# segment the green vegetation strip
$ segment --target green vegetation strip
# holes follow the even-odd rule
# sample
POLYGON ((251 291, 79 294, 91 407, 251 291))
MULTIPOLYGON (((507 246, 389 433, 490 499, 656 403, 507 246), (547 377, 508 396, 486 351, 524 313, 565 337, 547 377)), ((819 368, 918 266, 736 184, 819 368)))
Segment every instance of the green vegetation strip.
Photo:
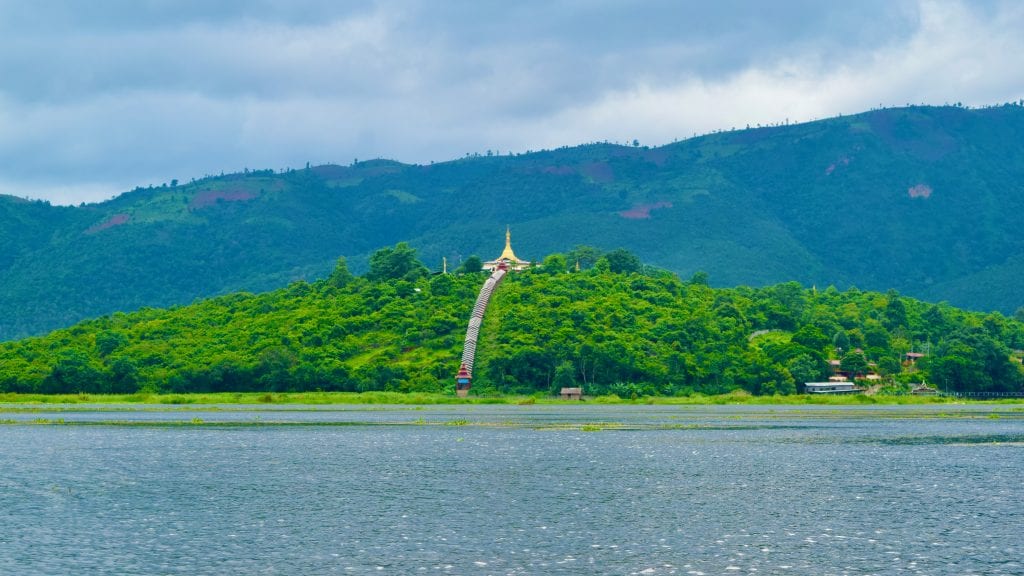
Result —
POLYGON ((454 394, 454 379, 470 313, 484 276, 465 269, 462 274, 430 275, 411 247, 402 243, 373 253, 366 276, 356 278, 341 260, 329 278, 257 295, 238 293, 166 310, 146 309, 94 319, 44 336, 0 343, 0 393, 26 394, 41 402, 88 402, 109 395, 116 402, 370 404, 549 403, 561 389, 581 387, 591 403, 703 404, 708 403, 932 403, 952 400, 912 398, 911 393, 948 392, 991 399, 1024 395, 1024 322, 996 314, 983 314, 918 301, 895 293, 806 289, 794 282, 764 287, 711 288, 701 273, 687 281, 644 264, 624 249, 606 253, 580 246, 567 254, 550 254, 539 267, 508 276, 493 297, 480 333, 470 399, 460 400, 454 394), (837 370, 860 382, 872 395, 863 397, 797 396, 807 382, 826 382, 837 370))
POLYGON ((618 405, 832 405, 840 406, 855 405, 1003 404, 1024 406, 1024 399, 968 400, 947 397, 867 395, 786 395, 756 396, 741 392, 717 395, 694 394, 689 396, 644 397, 635 399, 623 398, 613 395, 596 396, 584 402, 563 400, 553 397, 512 395, 502 396, 472 396, 465 398, 439 393, 363 392, 297 392, 293 393, 225 392, 220 393, 168 394, 36 394, 0 393, 0 404, 77 405, 161 405, 176 406, 209 405, 306 405, 315 406, 338 405, 395 405, 399 406, 504 404, 509 405, 575 405, 584 406, 589 404, 618 405))

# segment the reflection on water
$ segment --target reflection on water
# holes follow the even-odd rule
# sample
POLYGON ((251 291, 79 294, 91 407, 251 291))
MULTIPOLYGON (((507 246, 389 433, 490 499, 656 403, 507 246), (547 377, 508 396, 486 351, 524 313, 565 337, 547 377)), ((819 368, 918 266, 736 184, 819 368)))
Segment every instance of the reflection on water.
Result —
POLYGON ((0 409, 2 421, 65 420, 65 425, 8 424, 0 427, 1 574, 735 574, 1019 574, 1023 572, 1021 474, 1024 469, 1024 414, 1007 407, 863 407, 468 406, 462 407, 305 407, 23 412, 0 409))

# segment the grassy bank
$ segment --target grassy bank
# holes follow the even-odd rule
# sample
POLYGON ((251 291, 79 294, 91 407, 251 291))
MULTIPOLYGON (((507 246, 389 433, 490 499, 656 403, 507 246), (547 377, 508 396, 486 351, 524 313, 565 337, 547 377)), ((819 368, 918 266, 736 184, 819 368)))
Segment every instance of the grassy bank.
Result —
MULTIPOLYGON (((546 396, 471 396, 465 399, 443 394, 378 392, 352 393, 342 392, 301 392, 297 393, 228 393, 107 395, 85 394, 61 394, 55 395, 0 393, 0 403, 25 404, 152 404, 175 405, 202 404, 285 404, 330 405, 358 404, 399 405, 489 404, 576 404, 580 403, 546 396)), ((732 393, 717 396, 696 395, 680 397, 646 397, 634 399, 624 399, 613 395, 587 398, 584 403, 599 404, 697 405, 741 404, 754 405, 877 405, 982 403, 991 404, 1024 404, 1024 399, 980 400, 968 400, 940 397, 866 395, 811 395, 755 396, 745 393, 732 393)))

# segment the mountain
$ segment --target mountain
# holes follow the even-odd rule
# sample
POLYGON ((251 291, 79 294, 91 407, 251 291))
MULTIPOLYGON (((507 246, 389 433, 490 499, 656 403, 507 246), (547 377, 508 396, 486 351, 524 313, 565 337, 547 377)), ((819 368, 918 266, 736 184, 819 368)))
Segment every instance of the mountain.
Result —
MULTIPOLYGON (((944 304, 933 305, 892 293, 804 289, 792 282, 761 288, 714 288, 645 266, 615 250, 587 270, 568 272, 565 258, 547 257, 543 266, 509 274, 494 293, 483 320, 473 373, 474 393, 553 394, 564 386, 582 385, 589 395, 616 394, 623 397, 728 392, 740 389, 755 394, 790 394, 807 381, 820 381, 831 374, 827 359, 840 358, 843 369, 864 373, 871 362, 895 387, 925 379, 951 392, 1021 393, 1024 389, 1024 368, 1012 350, 1024 348, 1024 324, 997 314, 968 313, 944 304), (929 351, 910 365, 904 353, 929 351)), ((0 343, 0 393, 80 393, 302 391, 310 390, 452 392, 467 323, 486 273, 429 275, 410 249, 401 245, 377 252, 367 276, 354 278, 342 261, 327 279, 311 283, 297 281, 284 288, 260 294, 237 293, 166 310, 150 309, 98 318, 41 337, 0 343)))
POLYGON ((432 267, 440 269, 442 256, 454 264, 472 254, 491 259, 501 251, 506 224, 511 226, 516 253, 527 259, 585 244, 606 250, 624 246, 654 265, 688 276, 705 270, 715 286, 761 285, 792 280, 808 285, 888 290, 974 309, 1011 313, 1024 303, 1024 239, 1019 224, 1024 198, 1024 106, 1008 105, 983 109, 920 106, 879 110, 807 123, 724 131, 655 148, 600 143, 517 155, 479 155, 427 166, 379 160, 278 172, 262 170, 132 191, 104 203, 59 208, 12 197, 0 197, 0 338, 8 339, 41 332, 114 311, 188 303, 197 298, 240 290, 261 291, 328 274, 337 256, 345 255, 356 272, 364 269, 370 252, 406 239, 432 267))

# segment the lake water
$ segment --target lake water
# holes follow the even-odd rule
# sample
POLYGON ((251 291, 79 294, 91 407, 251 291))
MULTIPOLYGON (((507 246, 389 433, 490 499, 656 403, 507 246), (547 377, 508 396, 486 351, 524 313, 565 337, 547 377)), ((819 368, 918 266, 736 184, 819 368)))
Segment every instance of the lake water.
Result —
POLYGON ((74 407, 27 411, 22 404, 0 408, 0 574, 174 574, 1024 574, 1024 408, 1011 406, 814 407, 522 406, 397 407, 136 407, 81 410, 74 407), (64 425, 32 424, 36 420, 64 420, 64 425))

